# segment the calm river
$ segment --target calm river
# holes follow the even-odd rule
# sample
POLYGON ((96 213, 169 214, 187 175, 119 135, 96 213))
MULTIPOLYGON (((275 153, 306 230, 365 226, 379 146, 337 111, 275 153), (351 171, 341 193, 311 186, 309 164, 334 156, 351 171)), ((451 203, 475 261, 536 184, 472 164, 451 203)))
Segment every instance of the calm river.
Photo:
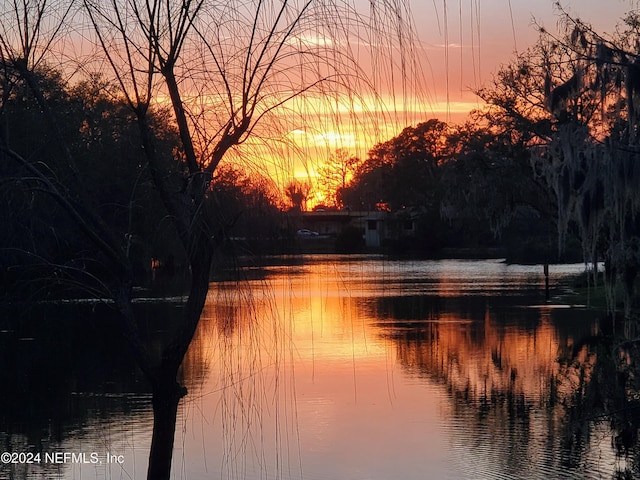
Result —
MULTIPOLYGON (((189 394, 181 405, 174 455, 174 479, 307 479, 312 480, 616 478, 616 473, 633 470, 629 455, 617 455, 610 420, 591 413, 586 399, 594 391, 600 315, 583 307, 545 301, 542 266, 507 265, 497 260, 396 261, 375 257, 308 256, 270 267, 245 270, 247 281, 213 283, 199 329, 182 368, 189 394)), ((0 478, 145 479, 152 419, 147 388, 140 374, 133 373, 127 353, 112 346, 123 343, 93 323, 90 312, 61 333, 54 316, 43 315, 31 332, 10 323, 0 333, 3 366, 0 423, 0 439, 5 450, 21 452, 68 452, 98 455, 102 463, 76 462, 0 465, 0 478)), ((584 265, 551 266, 552 295, 557 295, 563 280, 584 270, 584 265)), ((170 303, 149 316, 149 323, 170 315, 170 303)))

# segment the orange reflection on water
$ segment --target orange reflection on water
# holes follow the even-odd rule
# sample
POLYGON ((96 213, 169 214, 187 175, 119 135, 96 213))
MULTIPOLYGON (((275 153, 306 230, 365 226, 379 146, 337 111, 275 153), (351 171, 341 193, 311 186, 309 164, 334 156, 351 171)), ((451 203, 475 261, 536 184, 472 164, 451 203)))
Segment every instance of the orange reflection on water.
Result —
MULTIPOLYGON (((232 355, 230 349, 240 349, 232 354, 244 360, 259 358, 262 366, 266 361, 280 365, 295 365, 299 372, 307 370, 316 372, 320 369, 329 374, 335 370, 352 370, 365 367, 383 368, 385 376, 393 366, 392 357, 410 375, 426 375, 448 384, 451 389, 478 398, 509 390, 539 401, 548 398, 551 386, 559 372, 558 359, 560 353, 571 347, 572 338, 560 339, 552 322, 550 310, 540 312, 535 327, 524 328, 518 323, 502 324, 488 306, 479 318, 477 311, 466 315, 456 311, 436 311, 410 322, 390 318, 368 305, 370 285, 357 286, 358 276, 369 278, 366 271, 339 271, 324 264, 308 266, 303 272, 294 269, 293 274, 276 275, 273 280, 254 281, 242 287, 235 284, 216 284, 204 311, 202 325, 185 362, 185 370, 192 370, 192 376, 200 377, 208 368, 196 364, 210 362, 213 353, 224 356, 232 355)), ((383 284, 379 295, 386 295, 383 284)), ((522 308, 523 314, 532 312, 522 308)))
POLYGON ((394 341, 400 363, 412 374, 427 375, 444 382, 453 390, 475 398, 491 396, 492 392, 512 391, 524 394, 529 399, 541 399, 548 395, 548 390, 551 380, 558 372, 558 358, 560 343, 554 327, 544 318, 534 331, 526 330, 514 325, 501 327, 492 317, 488 310, 483 320, 476 321, 451 313, 441 315, 439 319, 418 330, 391 331, 387 333, 394 341))
MULTIPOLYGON (((196 387, 186 403, 191 425, 203 432, 183 440, 185 461, 196 464, 204 449, 223 452, 216 468, 235 478, 248 470, 262 472, 285 467, 325 478, 473 478, 473 473, 502 474, 522 470, 534 475, 558 445, 562 410, 552 399, 561 390, 558 379, 570 373, 557 361, 578 339, 561 332, 552 307, 523 308, 490 299, 457 295, 433 295, 438 278, 418 278, 422 264, 398 265, 381 262, 341 262, 312 262, 304 266, 275 268, 262 280, 238 284, 214 284, 198 332, 184 365, 185 376, 196 387)), ((571 382, 563 382, 564 395, 571 394, 571 382)), ((424 269, 448 267, 425 262, 424 269)), ((587 321, 582 329, 588 334, 591 328, 587 321)))

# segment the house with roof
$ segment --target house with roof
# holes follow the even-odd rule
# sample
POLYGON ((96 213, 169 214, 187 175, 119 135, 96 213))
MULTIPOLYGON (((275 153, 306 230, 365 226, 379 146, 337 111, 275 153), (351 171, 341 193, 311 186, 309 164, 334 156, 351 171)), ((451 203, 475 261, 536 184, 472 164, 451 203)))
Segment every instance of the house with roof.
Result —
POLYGON ((395 212, 379 211, 353 211, 347 210, 335 211, 315 210, 317 211, 301 212, 301 227, 327 237, 336 237, 347 227, 359 229, 362 233, 365 246, 371 248, 381 247, 385 240, 395 240, 402 237, 411 236, 415 234, 416 215, 412 212, 406 211, 395 212))

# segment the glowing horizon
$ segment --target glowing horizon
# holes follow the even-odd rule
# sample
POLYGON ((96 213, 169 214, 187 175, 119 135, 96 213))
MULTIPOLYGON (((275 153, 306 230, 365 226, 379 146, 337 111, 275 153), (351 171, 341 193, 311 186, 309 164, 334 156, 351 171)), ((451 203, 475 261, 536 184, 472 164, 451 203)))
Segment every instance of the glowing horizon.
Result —
MULTIPOLYGON (((337 135, 334 131, 313 134, 311 140, 301 132, 296 132, 317 150, 324 151, 326 157, 338 148, 344 148, 356 155, 365 155, 376 143, 387 140, 400 133, 403 128, 433 118, 452 123, 461 123, 468 119, 469 112, 484 107, 484 102, 473 93, 489 83, 500 67, 512 61, 517 53, 521 53, 534 44, 539 34, 539 27, 544 27, 551 31, 556 31, 558 16, 552 0, 526 4, 502 0, 472 0, 469 5, 445 3, 421 4, 414 3, 412 13, 419 43, 421 67, 417 69, 424 73, 424 78, 410 84, 426 89, 421 92, 419 102, 415 97, 406 99, 399 94, 390 101, 387 95, 384 102, 396 115, 394 122, 385 122, 375 135, 355 137, 343 127, 337 135)), ((612 32, 624 15, 632 6, 629 1, 606 5, 596 0, 584 0, 578 5, 563 6, 569 14, 591 23, 598 32, 612 32)), ((308 165, 299 165, 292 173, 294 178, 313 180, 316 171, 308 165)))

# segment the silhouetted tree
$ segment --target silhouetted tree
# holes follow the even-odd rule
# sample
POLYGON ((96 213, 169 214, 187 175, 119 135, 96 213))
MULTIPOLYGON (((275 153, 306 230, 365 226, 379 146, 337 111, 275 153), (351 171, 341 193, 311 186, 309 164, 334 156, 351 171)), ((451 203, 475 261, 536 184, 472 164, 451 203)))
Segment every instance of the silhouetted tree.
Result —
POLYGON ((329 158, 318 170, 318 183, 320 192, 323 197, 323 203, 330 207, 341 209, 344 205, 342 198, 342 192, 347 186, 361 162, 360 159, 352 155, 346 149, 337 149, 329 158))
POLYGON ((637 298, 637 275, 640 270, 640 226, 636 220, 640 204, 637 188, 639 171, 636 167, 639 153, 637 100, 640 94, 637 41, 640 37, 640 23, 636 12, 631 11, 615 34, 606 37, 597 33, 587 24, 560 11, 561 32, 557 36, 541 28, 539 42, 496 75, 496 84, 480 93, 490 105, 487 114, 489 119, 508 128, 529 148, 534 175, 545 181, 556 202, 560 248, 567 233, 573 229, 580 235, 586 260, 594 262, 604 257, 607 265, 607 286, 610 305, 613 309, 621 298, 628 316, 637 298))
POLYGON ((304 182, 294 179, 285 186, 284 193, 289 203, 291 209, 298 212, 306 211, 307 207, 307 203, 311 195, 311 184, 308 182, 304 182))
POLYGON ((396 210, 409 207, 417 207, 429 209, 439 209, 440 188, 439 179, 441 171, 440 167, 450 159, 453 152, 448 143, 449 124, 433 119, 413 127, 407 127, 397 137, 372 147, 366 160, 359 165, 350 184, 342 190, 341 197, 343 204, 353 209, 385 209, 396 210))
MULTIPOLYGON (((455 159, 444 166, 441 180, 444 191, 441 209, 442 214, 449 220, 457 220, 469 223, 485 223, 484 231, 490 231, 493 236, 500 237, 511 223, 515 215, 528 211, 530 216, 535 216, 548 223, 554 224, 555 213, 553 199, 545 184, 533 175, 529 150, 527 146, 522 144, 505 125, 481 126, 489 124, 478 112, 476 121, 455 127, 448 140, 455 150, 455 159)), ((548 233, 546 227, 542 233, 548 233)))

